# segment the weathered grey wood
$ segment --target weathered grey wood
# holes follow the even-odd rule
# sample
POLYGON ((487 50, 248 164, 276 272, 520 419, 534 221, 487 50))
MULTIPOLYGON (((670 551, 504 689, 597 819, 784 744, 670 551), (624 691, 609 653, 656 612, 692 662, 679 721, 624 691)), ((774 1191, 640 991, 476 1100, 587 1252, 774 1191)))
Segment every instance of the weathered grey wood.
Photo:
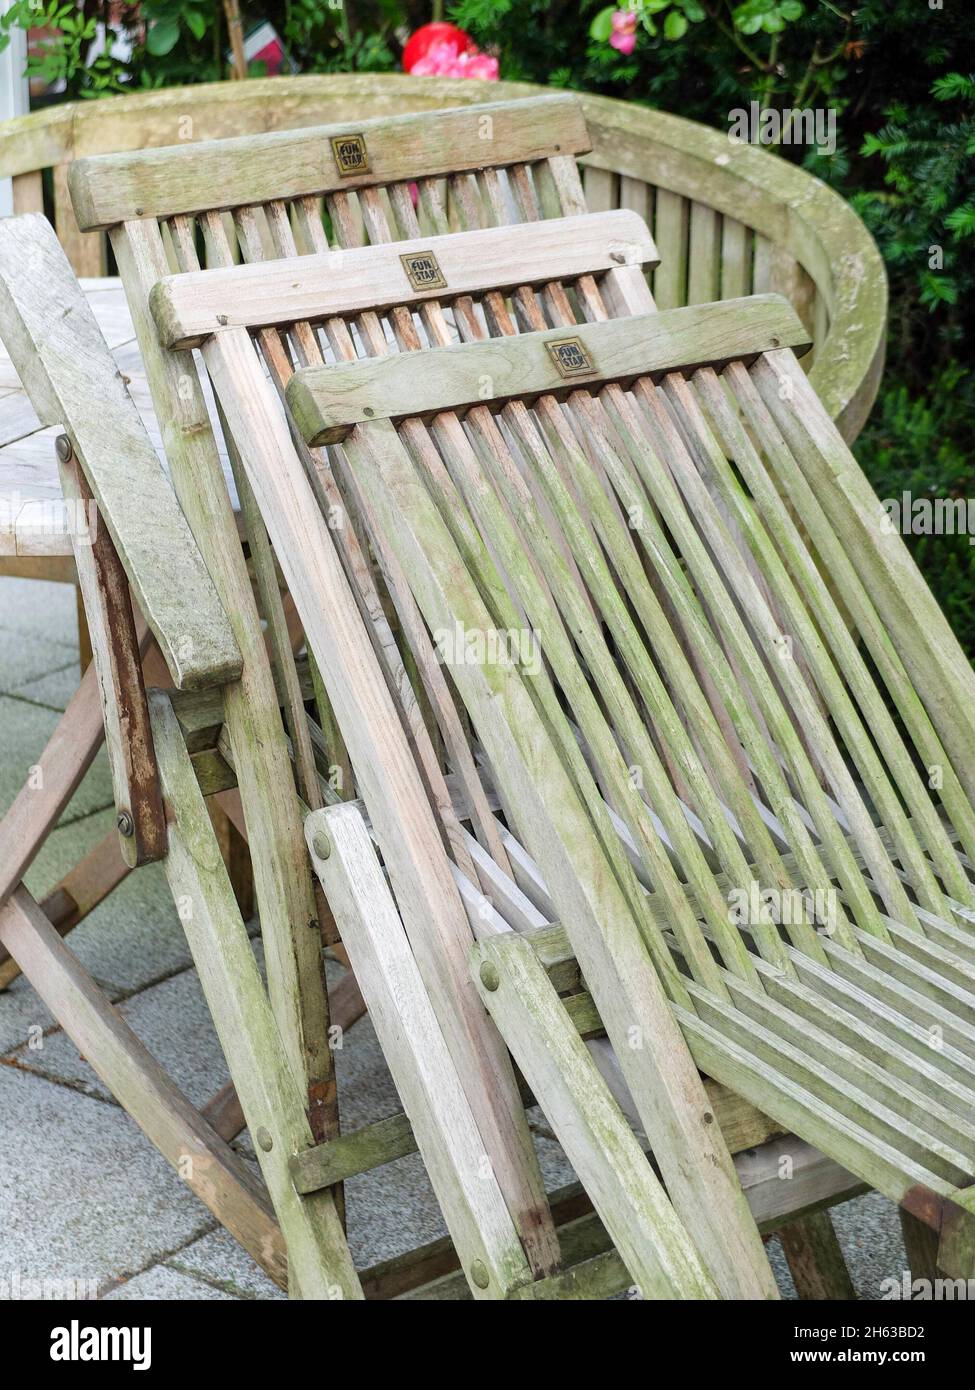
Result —
POLYGON ((290 1164, 296 1188, 300 1193, 316 1191, 417 1151, 419 1146, 410 1120, 404 1112, 295 1155, 290 1164))
POLYGON ((808 347, 808 337, 790 306, 778 296, 758 296, 750 299, 689 307, 632 320, 622 319, 524 335, 499 343, 473 343, 432 350, 436 356, 400 354, 387 361, 365 361, 297 372, 287 388, 288 404, 305 439, 312 444, 339 441, 355 425, 373 418, 398 419, 513 400, 528 400, 544 393, 566 393, 594 380, 628 380, 661 372, 694 370, 705 364, 716 367, 781 346, 808 347), (581 341, 591 365, 568 379, 559 372, 548 348, 572 338, 581 341))
POLYGON ((892 530, 883 508, 843 440, 817 402, 806 377, 787 353, 776 354, 758 369, 756 383, 807 477, 819 484, 816 490, 835 528, 844 539, 859 574, 898 646, 902 659, 943 740, 970 801, 975 799, 975 674, 902 539, 892 530), (789 400, 782 400, 781 382, 787 380, 789 400))
POLYGON ((330 1072, 327 999, 319 943, 307 925, 315 915, 315 903, 284 732, 255 600, 196 368, 190 353, 164 353, 148 312, 148 292, 169 267, 159 228, 148 222, 136 222, 113 231, 113 245, 127 293, 180 504, 192 530, 206 551, 207 565, 244 661, 239 681, 224 689, 224 719, 246 820, 254 843, 262 848, 253 861, 272 1006, 294 1075, 305 1080, 309 1105, 321 1104, 323 1083, 330 1072))
POLYGON ((138 217, 154 218, 314 195, 497 165, 532 162, 555 152, 581 153, 590 145, 581 108, 575 97, 557 95, 529 101, 500 102, 475 110, 455 109, 436 116, 410 114, 296 131, 282 131, 257 139, 247 136, 209 144, 191 143, 132 154, 105 155, 76 161, 70 172, 71 193, 79 225, 86 231, 138 217), (339 169, 332 142, 359 136, 364 145, 369 168, 346 174, 339 169))
POLYGON ((169 277, 154 287, 150 301, 161 339, 167 347, 195 347, 208 335, 225 327, 267 328, 340 315, 348 318, 365 310, 380 312, 400 303, 436 299, 445 302, 489 287, 500 290, 607 272, 621 265, 653 265, 656 261, 655 246, 642 220, 633 213, 618 211, 598 215, 548 220, 469 232, 461 239, 455 234, 394 242, 169 277), (421 253, 433 254, 443 282, 428 290, 412 286, 405 263, 421 253))
POLYGON ((332 906, 372 1020, 415 1132, 417 1143, 476 1298, 505 1298, 518 1284, 530 1282, 531 1272, 500 1188, 486 1160, 485 1146, 437 1021, 402 924, 359 811, 345 804, 309 815, 305 828, 313 863, 332 906))
POLYGON ((49 223, 39 215, 4 220, 0 226, 0 304, 4 342, 44 423, 64 425, 98 502, 98 520, 108 527, 138 602, 162 650, 177 685, 189 688, 233 680, 240 670, 240 653, 202 558, 131 399, 49 223))
POLYGON ((286 1251, 267 1199, 246 1162, 230 1149, 196 1112, 58 936, 57 931, 22 885, 0 909, 0 939, 81 1053, 125 1109, 190 1187, 280 1286, 287 1286, 286 1251))
POLYGON ((480 942, 471 955, 471 968, 483 1002, 492 1015, 631 1274, 646 1298, 712 1298, 718 1295, 706 1267, 673 1209, 631 1130, 591 1060, 529 945, 514 932, 480 942))
POLYGON ((173 894, 183 905, 182 921, 214 1024, 250 1129, 256 1139, 257 1154, 288 1249, 290 1288, 304 1298, 358 1298, 362 1295, 332 1195, 327 1191, 303 1198, 296 1193, 289 1170, 290 1155, 311 1145, 312 1134, 305 1112, 304 1074, 294 1072, 260 976, 251 947, 171 705, 163 692, 153 691, 148 697, 164 794, 171 808, 166 874, 173 894))

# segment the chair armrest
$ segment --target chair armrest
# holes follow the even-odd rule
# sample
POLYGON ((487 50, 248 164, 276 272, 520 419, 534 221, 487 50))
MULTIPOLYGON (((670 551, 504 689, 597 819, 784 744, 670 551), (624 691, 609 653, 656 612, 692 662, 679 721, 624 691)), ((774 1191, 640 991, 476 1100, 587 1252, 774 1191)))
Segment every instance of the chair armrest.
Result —
POLYGON ((133 592, 179 689, 196 689, 237 679, 241 668, 240 651, 201 554, 145 428, 52 227, 43 216, 32 214, 0 221, 0 335, 43 425, 61 425, 69 436, 97 504, 98 523, 107 525, 133 592))

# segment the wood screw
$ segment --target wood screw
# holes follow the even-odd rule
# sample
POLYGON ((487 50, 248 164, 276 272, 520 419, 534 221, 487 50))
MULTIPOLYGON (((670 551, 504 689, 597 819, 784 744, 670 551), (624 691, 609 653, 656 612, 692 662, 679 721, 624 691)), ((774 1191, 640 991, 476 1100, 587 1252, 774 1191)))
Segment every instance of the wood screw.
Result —
POLYGON ((118 814, 116 823, 119 834, 125 838, 131 838, 134 833, 134 826, 132 818, 128 811, 122 811, 118 814))

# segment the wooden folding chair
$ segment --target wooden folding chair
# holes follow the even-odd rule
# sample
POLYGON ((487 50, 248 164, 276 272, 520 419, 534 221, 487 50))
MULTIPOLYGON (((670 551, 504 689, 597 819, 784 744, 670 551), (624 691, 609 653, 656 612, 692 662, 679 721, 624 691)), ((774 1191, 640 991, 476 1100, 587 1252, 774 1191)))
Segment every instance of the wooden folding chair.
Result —
MULTIPOLYGON (((569 1037, 604 1025, 645 1129, 651 1104, 626 1041, 637 1017, 619 973, 626 949, 647 952, 698 1066, 892 1199, 937 1237, 937 1267, 967 1279, 975 1266, 971 1061, 975 1055, 972 848, 973 676, 945 620, 790 352, 806 335, 785 302, 758 298, 475 344, 297 373, 286 397, 308 444, 342 443, 348 470, 433 632, 534 633, 545 665, 456 659, 449 668, 520 844, 531 854, 520 866, 536 905, 561 927, 483 934, 474 958, 481 996, 574 1162, 602 1161, 582 1087, 571 1095, 569 1037), (568 980, 578 967, 586 984, 560 1001, 539 963, 568 980), (729 721, 722 730, 695 670, 714 681, 729 721), (627 902, 585 913, 579 887, 627 902), (846 626, 824 578, 837 581, 854 628, 846 626), (743 562, 731 525, 747 539, 755 573, 743 562), (781 911, 798 891, 809 912, 781 911)), ((270 474, 263 481, 266 512, 277 516, 279 554, 291 544, 288 501, 270 474)), ((306 832, 327 847, 329 811, 310 817, 306 832)), ((317 854, 315 867, 326 882, 338 869, 317 854)))
MULTIPOLYGON (((815 490, 797 485, 799 457, 813 471, 810 458, 826 450, 862 512, 857 543, 870 540, 869 510, 881 525, 880 510, 781 344, 798 344, 802 331, 793 316, 783 316, 779 304, 711 306, 639 325, 603 324, 596 359, 581 335, 566 335, 565 324, 543 341, 550 355, 528 340, 301 374, 287 393, 309 444, 336 442, 358 423, 385 448, 391 430, 372 421, 391 417, 442 508, 442 519, 431 513, 425 489, 404 466, 387 494, 365 484, 383 473, 355 430, 348 440, 347 485, 375 545, 392 551, 430 626, 441 632, 512 630, 498 616, 529 615, 543 647, 559 635, 561 620, 580 643, 579 631, 589 621, 584 654, 609 709, 624 711, 627 726, 605 733, 601 710, 562 646, 557 667, 563 698, 587 714, 578 720, 601 779, 609 783, 609 808, 587 782, 573 727, 562 730, 558 752, 590 793, 586 809, 625 886, 628 857, 658 892, 664 844, 695 893, 729 978, 724 980, 685 903, 671 895, 667 908, 683 914, 683 931, 656 940, 655 965, 678 999, 685 1034, 702 1065, 760 1103, 782 1122, 813 1138, 867 1181, 899 1200, 909 1216, 935 1229, 943 1268, 965 1271, 969 1265, 972 1131, 963 1076, 970 1035, 972 944, 968 860, 952 846, 952 832, 965 843, 971 807, 944 749, 964 750, 970 673, 900 544, 874 541, 863 555, 859 590, 849 560, 841 573, 856 597, 861 632, 908 724, 915 749, 931 762, 951 829, 946 829, 748 433, 710 372, 694 378, 714 417, 711 426, 677 372, 715 358, 747 398, 742 362, 765 350, 760 362, 788 405, 784 421, 763 417, 758 396, 741 406, 760 447, 782 470, 790 448, 797 452, 780 483, 824 554, 835 560, 836 536, 831 537, 815 490), (659 761, 651 800, 656 812, 670 796, 662 841, 653 850, 644 812, 621 779, 616 739, 632 750, 642 737, 584 602, 597 603, 651 717, 647 722, 687 778, 694 767, 689 799, 697 802, 697 834, 715 859, 711 865, 688 833, 687 807, 676 802, 659 761), (677 621, 648 605, 636 608, 680 702, 676 723, 665 705, 666 687, 652 685, 642 648, 610 583, 592 592, 594 574, 605 581, 588 533, 593 527, 632 603, 642 579, 620 526, 623 506, 639 533, 657 490, 673 474, 662 512, 673 542, 658 528, 647 545, 677 621), (641 422, 617 387, 607 387, 611 421, 574 395, 575 439, 545 391, 560 378, 598 376, 593 359, 624 380, 654 370, 665 377, 664 390, 637 383, 654 428, 644 438, 641 422), (761 906, 745 924, 760 962, 747 952, 715 887, 760 898, 762 881, 781 897, 797 890, 811 898, 827 945, 803 918, 787 922, 789 946, 761 906), (877 612, 888 620, 908 592, 908 603, 924 613, 924 656, 916 633, 899 650, 879 628, 877 612), (697 686, 674 635, 689 641, 699 667, 717 676, 730 739, 722 746, 712 700, 697 686), (833 1071, 796 1110, 796 1081, 817 1077, 796 1043, 817 1058, 825 1044, 833 1071), (509 398, 543 394, 536 409, 555 447, 552 458, 509 398), (962 1045, 944 1065, 924 1065, 925 1019, 942 1051, 945 1022, 962 1045), (542 568, 548 592, 524 557, 534 554, 548 518, 558 517, 561 535, 547 541, 542 568), (625 364, 637 330, 665 340, 660 353, 625 364), (463 556, 475 580, 464 596, 475 604, 487 594, 495 609, 458 608, 463 556), (743 471, 770 519, 757 519, 726 459, 743 471), (684 996, 671 948, 707 993, 684 996), (761 587, 741 558, 730 525, 747 537, 761 587), (470 410, 472 445, 450 413, 456 405, 470 410), (743 1046, 756 1051, 744 1086, 736 1081, 743 1046), (934 1111, 914 1084, 919 1073, 940 1095, 934 1111), (503 438, 480 402, 493 399, 508 429, 503 438), (530 518, 520 551, 510 520, 530 518), (581 602, 570 598, 574 574, 586 573, 581 602), (487 498, 481 464, 490 459, 494 501, 487 498), (422 555, 428 542, 438 579, 428 578, 422 555), (761 526, 770 531, 793 566, 795 580, 761 526), (754 635, 736 610, 762 618, 754 635), (759 649, 765 645, 780 664, 762 666, 759 649), (828 633, 837 655, 827 653, 816 627, 828 633), (729 1047, 717 1073, 712 1048, 729 1047), (839 739, 831 735, 820 704, 836 722, 839 739), (419 420, 434 417, 434 445, 419 420), (682 1015, 692 1003, 707 1027, 682 1015), (942 660, 934 679, 927 663, 938 651, 942 660), (579 441, 599 440, 586 459, 579 441), (864 731, 865 716, 886 767, 864 731), (802 443, 797 414, 814 444, 802 443), (754 803, 760 787, 773 809, 754 803), (690 589, 675 556, 692 574, 690 589)), ((308 529, 289 530, 289 508, 301 494, 297 475, 288 476, 287 426, 271 410, 246 328, 270 315, 324 320, 335 310, 310 261, 286 313, 271 309, 276 265, 262 273, 175 281, 156 292, 157 315, 171 341, 205 339, 207 312, 219 328, 203 343, 232 430, 282 556, 299 549, 290 577, 302 612, 316 611, 312 584, 299 570, 309 552, 308 529), (214 295, 196 319, 192 308, 210 279, 214 295)), ((606 1180, 604 1151, 591 1149, 592 1070, 573 1096, 562 1070, 549 1064, 563 1033, 522 943, 510 934, 481 948, 482 993, 497 1017, 501 958, 517 973, 524 1007, 504 1016, 501 1028, 548 1114, 561 1116, 560 1134, 592 1191, 606 1180), (533 1014, 546 1013, 543 1041, 533 1028, 533 1014)), ((538 732, 514 694, 499 728, 500 687, 481 671, 480 703, 454 677, 486 748, 505 748, 512 779, 501 787, 507 811, 539 835, 546 815, 539 794, 538 732)), ((578 899, 558 902, 541 855, 521 866, 549 914, 580 920, 578 899)), ((561 702, 535 694, 549 727, 559 729, 561 702)), ((472 286, 461 272, 440 289, 462 297, 472 286)), ((340 869, 318 864, 342 901, 340 869)), ((350 937, 356 930, 350 901, 341 920, 350 937)), ((604 1217, 620 1245, 619 1211, 604 1217)), ((552 932, 538 946, 551 961, 552 932)), ((323 813, 348 829, 348 814, 323 813)), ((579 835, 566 833, 577 861, 579 835)), ((556 946, 556 965, 573 967, 556 946)))

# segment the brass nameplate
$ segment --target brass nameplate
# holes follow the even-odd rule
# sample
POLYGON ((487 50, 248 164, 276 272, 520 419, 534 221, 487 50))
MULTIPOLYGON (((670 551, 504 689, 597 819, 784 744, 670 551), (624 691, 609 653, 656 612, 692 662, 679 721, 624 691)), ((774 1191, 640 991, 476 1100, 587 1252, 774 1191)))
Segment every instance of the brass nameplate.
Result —
POLYGON ((364 136, 357 134, 351 134, 331 138, 333 154, 340 174, 344 176, 362 175, 371 171, 364 136))
POLYGON ((424 251, 414 253, 402 254, 400 258, 411 287, 416 291, 423 291, 447 288, 447 283, 435 256, 432 252, 424 251))
POLYGON ((545 345, 561 376, 565 378, 589 374, 596 370, 581 340, 577 337, 549 342, 545 345))

